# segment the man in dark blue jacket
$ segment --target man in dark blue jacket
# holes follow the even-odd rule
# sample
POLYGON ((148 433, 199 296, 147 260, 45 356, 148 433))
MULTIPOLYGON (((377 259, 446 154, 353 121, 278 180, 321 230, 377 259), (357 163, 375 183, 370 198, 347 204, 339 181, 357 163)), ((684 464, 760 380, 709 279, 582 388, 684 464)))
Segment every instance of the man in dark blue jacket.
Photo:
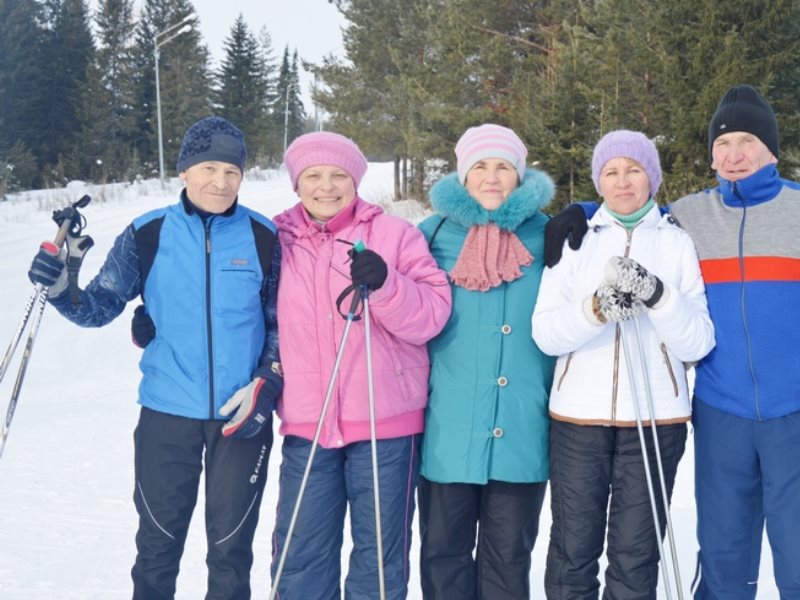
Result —
MULTIPOLYGON (((272 408, 282 389, 276 318, 276 295, 280 264, 280 248, 272 221, 237 203, 247 153, 242 132, 224 119, 210 116, 192 125, 186 132, 176 167, 185 185, 178 203, 139 216, 116 240, 97 276, 81 291, 68 275, 64 257, 51 245, 43 244, 28 273, 31 280, 49 287, 49 300, 61 314, 82 327, 101 327, 119 316, 127 303, 140 295, 155 328, 139 364, 143 375, 139 389, 140 417, 135 433, 135 503, 139 516, 136 561, 132 570, 135 600, 171 599, 204 464, 205 468, 208 600, 249 599, 253 540, 267 473, 267 461, 272 443, 272 408)), ((79 244, 71 243, 72 262, 83 260, 79 244)))

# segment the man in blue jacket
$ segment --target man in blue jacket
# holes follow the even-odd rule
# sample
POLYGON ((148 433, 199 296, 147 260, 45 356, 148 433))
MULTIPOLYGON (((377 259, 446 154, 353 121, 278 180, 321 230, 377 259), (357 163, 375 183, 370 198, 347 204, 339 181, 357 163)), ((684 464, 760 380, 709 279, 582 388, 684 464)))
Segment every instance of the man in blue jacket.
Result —
MULTIPOLYGON (((671 214, 691 236, 697 249, 716 336, 716 348, 697 366, 693 408, 695 456, 695 491, 698 516, 699 568, 694 584, 695 600, 744 600, 756 597, 762 537, 765 524, 773 558, 775 579, 782 598, 800 599, 800 327, 800 237, 796 231, 800 216, 800 184, 781 178, 776 167, 779 155, 778 125, 771 105, 750 85, 737 85, 725 92, 709 124, 709 153, 719 186, 681 198, 669 206, 671 214)), ((559 261, 565 238, 578 247, 586 228, 586 214, 578 207, 570 207, 551 221, 546 260, 549 266, 559 261)))
POLYGON ((183 140, 176 168, 185 184, 178 203, 139 216, 116 240, 97 276, 82 291, 68 274, 64 261, 79 265, 84 253, 80 243, 68 243, 72 256, 64 256, 48 243, 43 244, 28 273, 32 281, 49 287, 49 300, 63 316, 83 327, 101 327, 119 316, 127 303, 140 295, 155 328, 140 362, 142 377, 139 388, 140 418, 134 434, 135 458, 134 502, 139 516, 136 560, 132 570, 134 600, 173 599, 180 560, 197 495, 201 471, 205 468, 208 600, 249 599, 253 540, 267 473, 267 461, 272 443, 271 411, 282 387, 276 318, 276 295, 281 252, 274 225, 265 217, 237 203, 247 153, 242 132, 224 119, 209 116, 189 127, 183 140))

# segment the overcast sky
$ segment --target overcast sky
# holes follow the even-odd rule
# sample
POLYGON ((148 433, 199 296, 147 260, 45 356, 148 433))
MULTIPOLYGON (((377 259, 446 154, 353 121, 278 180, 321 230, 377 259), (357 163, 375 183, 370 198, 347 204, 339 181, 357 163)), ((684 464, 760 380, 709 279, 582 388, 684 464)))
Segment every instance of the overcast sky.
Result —
MULTIPOLYGON (((243 14, 251 32, 257 35, 264 25, 271 35, 276 57, 279 61, 287 44, 292 53, 296 48, 301 59, 317 63, 327 54, 344 55, 341 31, 346 22, 335 6, 326 0, 192 0, 200 21, 201 33, 210 52, 214 68, 218 65, 223 53, 223 44, 239 14, 243 14)), ((310 100, 311 80, 301 69, 301 83, 303 87, 303 98, 308 116, 314 116, 314 110, 310 100)), ((90 7, 95 11, 98 0, 89 0, 90 7)), ((134 9, 141 10, 142 0, 136 0, 134 9)))
MULTIPOLYGON (((229 34, 235 20, 242 13, 252 33, 257 34, 264 25, 269 31, 277 59, 281 59, 284 47, 288 45, 291 53, 296 47, 301 59, 312 62, 318 62, 327 54, 343 55, 341 28, 347 23, 332 3, 325 0, 193 0, 205 40, 215 64, 218 64, 223 52, 223 41, 229 34)), ((313 107, 310 102, 311 79, 301 71, 304 99, 307 113, 313 117, 313 107)))

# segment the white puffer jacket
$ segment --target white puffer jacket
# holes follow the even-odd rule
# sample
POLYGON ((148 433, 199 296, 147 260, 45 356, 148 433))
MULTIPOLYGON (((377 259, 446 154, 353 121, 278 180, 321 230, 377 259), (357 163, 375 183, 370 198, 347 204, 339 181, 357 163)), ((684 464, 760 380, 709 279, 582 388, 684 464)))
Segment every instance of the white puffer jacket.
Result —
POLYGON ((665 288, 665 295, 656 307, 645 312, 638 319, 657 424, 689 421, 691 410, 685 364, 700 361, 714 346, 714 332, 707 307, 704 287, 693 242, 669 215, 661 215, 656 205, 634 229, 628 230, 601 207, 589 222, 589 229, 579 250, 575 252, 565 245, 563 259, 554 267, 545 269, 532 320, 533 338, 544 352, 559 357, 549 403, 551 416, 558 420, 590 425, 635 426, 635 414, 622 337, 627 341, 636 379, 642 419, 649 422, 644 382, 633 321, 598 325, 587 316, 584 304, 601 283, 606 263, 611 256, 629 256, 661 279, 665 288))

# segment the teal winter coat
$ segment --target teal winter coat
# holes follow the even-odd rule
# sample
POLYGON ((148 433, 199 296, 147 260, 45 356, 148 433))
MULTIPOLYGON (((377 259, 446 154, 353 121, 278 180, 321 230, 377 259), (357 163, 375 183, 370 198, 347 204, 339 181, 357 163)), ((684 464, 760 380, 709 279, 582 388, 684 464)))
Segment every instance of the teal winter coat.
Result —
POLYGON ((544 354, 532 341, 531 318, 543 271, 544 226, 549 218, 539 210, 551 200, 555 189, 549 176, 530 168, 523 181, 495 211, 488 211, 479 205, 459 182, 455 173, 444 178, 431 188, 431 202, 437 214, 420 223, 438 266, 448 272, 454 267, 471 225, 493 222, 503 229, 513 231, 534 258, 531 266, 521 267, 522 277, 482 292, 452 285, 452 315, 442 332, 428 344, 431 366, 429 397, 422 447, 421 474, 433 482, 486 484, 489 480, 524 483, 548 480, 549 444, 548 394, 552 383, 555 359, 544 354))

